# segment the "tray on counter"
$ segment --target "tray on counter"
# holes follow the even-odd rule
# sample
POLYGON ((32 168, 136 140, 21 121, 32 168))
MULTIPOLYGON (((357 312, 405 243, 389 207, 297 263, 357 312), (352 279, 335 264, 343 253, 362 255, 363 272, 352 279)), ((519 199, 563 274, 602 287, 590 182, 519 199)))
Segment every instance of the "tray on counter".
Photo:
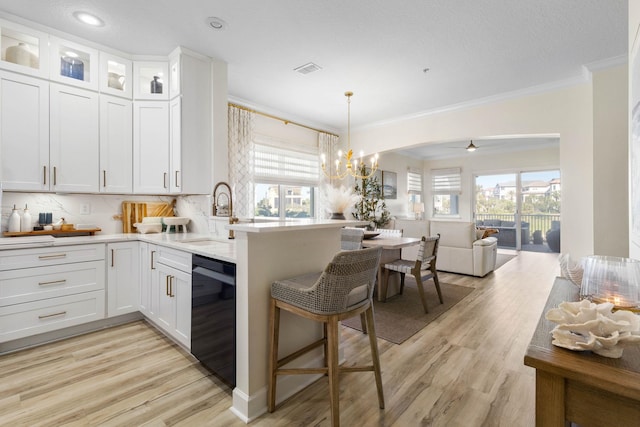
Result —
POLYGON ((76 236, 89 235, 93 236, 97 232, 102 230, 99 228, 93 228, 89 229, 83 229, 61 230, 42 230, 26 232, 3 232, 3 237, 12 237, 31 236, 48 235, 52 235, 55 237, 76 236))

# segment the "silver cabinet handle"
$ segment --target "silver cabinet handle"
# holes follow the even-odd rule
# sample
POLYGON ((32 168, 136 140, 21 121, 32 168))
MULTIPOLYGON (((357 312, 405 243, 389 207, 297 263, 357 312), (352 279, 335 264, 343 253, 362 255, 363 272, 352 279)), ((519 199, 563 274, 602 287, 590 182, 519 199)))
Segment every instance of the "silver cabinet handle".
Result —
POLYGON ((165 290, 165 294, 168 296, 170 296, 169 287, 169 280, 170 276, 168 274, 166 277, 165 290))
POLYGON ((173 279, 176 277, 172 276, 168 276, 170 277, 169 284, 169 295, 170 297, 174 297, 175 296, 173 292, 173 279))
POLYGON ((154 263, 154 255, 156 251, 151 251, 151 270, 155 270, 154 263))
POLYGON ((46 185, 47 183, 47 167, 45 166, 43 166, 43 185, 46 185))
POLYGON ((180 187, 179 183, 178 178, 179 171, 177 169, 175 172, 175 179, 176 187, 180 187))
POLYGON ((167 175, 166 171, 163 175, 163 187, 166 188, 167 188, 167 175))
POLYGON ((111 267, 114 267, 114 249, 111 249, 111 267))
POLYGON ((62 279, 60 280, 51 281, 43 282, 39 282, 38 285, 41 286, 46 286, 51 285, 62 284, 66 283, 66 279, 62 279))
POLYGON ((54 186, 57 185, 57 167, 54 166, 53 169, 53 184, 54 186))
POLYGON ((63 312, 54 313, 46 315, 39 315, 38 318, 40 319, 44 319, 53 317, 58 316, 63 316, 67 314, 67 312, 65 311, 61 311, 63 312))
POLYGON ((66 253, 59 253, 61 254, 42 255, 38 257, 41 260, 53 259, 60 258, 64 258, 66 257, 66 253))
POLYGON ((106 187, 106 170, 103 170, 103 187, 106 187))

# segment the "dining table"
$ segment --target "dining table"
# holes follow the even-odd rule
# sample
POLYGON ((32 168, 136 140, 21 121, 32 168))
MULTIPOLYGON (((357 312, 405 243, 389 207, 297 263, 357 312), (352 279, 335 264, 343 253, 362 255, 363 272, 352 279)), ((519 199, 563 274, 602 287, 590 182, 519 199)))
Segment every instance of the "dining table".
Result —
POLYGON ((380 285, 384 279, 383 271, 385 263, 391 262, 402 258, 402 248, 419 245, 421 238, 409 237, 391 236, 382 234, 375 237, 363 240, 362 245, 364 248, 379 247, 383 248, 381 256, 377 279, 377 295, 378 301, 384 302, 388 297, 398 294, 400 289, 400 284, 399 275, 394 274, 389 276, 389 282, 387 285, 387 295, 383 295, 378 291, 382 288, 380 285))

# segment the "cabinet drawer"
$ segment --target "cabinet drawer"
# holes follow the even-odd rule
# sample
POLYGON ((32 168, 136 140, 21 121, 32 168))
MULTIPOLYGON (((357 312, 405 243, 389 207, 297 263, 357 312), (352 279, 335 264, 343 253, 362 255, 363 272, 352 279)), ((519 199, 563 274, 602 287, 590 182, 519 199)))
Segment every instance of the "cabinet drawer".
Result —
POLYGON ((105 261, 92 261, 88 262, 61 265, 4 271, 0 272, 0 306, 4 306, 79 293, 105 289, 105 261))
POLYGON ((173 249, 161 246, 157 246, 156 262, 162 264, 169 266, 190 274, 192 269, 192 253, 173 249))
POLYGON ((17 304, 0 308, 0 342, 4 342, 80 324, 105 318, 105 291, 101 290, 44 300, 21 304, 17 304))
POLYGON ((104 244, 89 244, 87 245, 79 245, 25 249, 6 250, 0 252, 0 271, 4 270, 35 267, 98 260, 104 260, 105 254, 105 248, 104 244))

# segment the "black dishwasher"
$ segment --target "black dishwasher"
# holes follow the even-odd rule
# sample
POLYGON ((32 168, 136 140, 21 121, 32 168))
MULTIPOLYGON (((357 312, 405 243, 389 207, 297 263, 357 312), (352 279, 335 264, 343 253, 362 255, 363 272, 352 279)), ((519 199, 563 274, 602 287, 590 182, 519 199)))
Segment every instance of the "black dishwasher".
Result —
POLYGON ((191 352, 207 369, 230 386, 234 388, 236 379, 235 364, 236 329, 235 318, 236 313, 235 302, 235 285, 236 267, 234 263, 211 259, 194 254, 192 258, 192 309, 191 332, 191 352))

